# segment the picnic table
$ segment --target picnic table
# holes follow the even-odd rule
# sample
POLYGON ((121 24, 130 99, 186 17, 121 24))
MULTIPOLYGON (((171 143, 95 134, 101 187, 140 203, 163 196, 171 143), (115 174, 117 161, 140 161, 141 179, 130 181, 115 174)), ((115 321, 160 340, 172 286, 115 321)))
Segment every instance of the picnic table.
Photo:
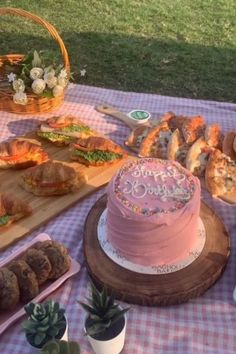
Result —
MULTIPOLYGON (((232 249, 230 258, 224 273, 217 283, 202 296, 185 304, 167 307, 145 307, 133 305, 128 313, 127 333, 123 354, 205 354, 232 354, 236 352, 236 337, 235 333, 236 315, 236 305, 233 301, 232 295, 236 282, 236 207, 211 197, 207 191, 202 190, 202 198, 210 207, 214 209, 223 221, 231 239, 232 249)), ((157 118, 166 111, 172 111, 178 114, 193 115, 202 114, 208 123, 219 123, 223 131, 236 130, 236 104, 160 96, 153 94, 131 93, 72 84, 67 92, 64 104, 52 114, 74 114, 80 117, 92 127, 108 136, 121 145, 129 132, 129 128, 119 121, 96 111, 95 106, 103 104, 108 104, 116 107, 123 112, 128 112, 136 108, 144 109, 150 112, 153 118, 157 118)), ((91 354, 92 350, 83 332, 85 313, 76 300, 83 300, 89 293, 88 276, 84 260, 82 239, 84 223, 87 215, 92 206, 105 192, 105 187, 87 197, 5 250, 0 253, 0 259, 4 259, 8 255, 40 233, 45 232, 54 239, 63 243, 69 250, 69 254, 81 264, 81 269, 79 273, 71 278, 50 296, 64 305, 69 322, 69 339, 80 342, 82 354, 91 354)), ((0 111, 0 140, 21 135, 36 128, 38 119, 47 119, 51 114, 28 116, 21 116, 0 111)), ((5 331, 0 338, 0 353, 9 354, 24 354, 33 353, 32 349, 26 340, 21 327, 21 319, 5 331)))

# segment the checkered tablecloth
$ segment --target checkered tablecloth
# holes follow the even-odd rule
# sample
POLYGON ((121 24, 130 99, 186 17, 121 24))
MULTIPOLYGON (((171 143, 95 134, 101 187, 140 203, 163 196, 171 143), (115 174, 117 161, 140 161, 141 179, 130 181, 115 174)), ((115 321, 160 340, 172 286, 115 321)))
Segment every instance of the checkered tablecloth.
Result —
MULTIPOLYGON (((150 308, 133 305, 128 314, 127 336, 123 353, 128 354, 228 354, 236 353, 236 306, 233 302, 232 297, 233 290, 236 283, 236 206, 231 206, 221 201, 212 199, 206 191, 202 191, 202 197, 218 214, 224 222, 232 240, 232 251, 230 259, 224 274, 216 284, 201 297, 182 305, 160 308, 150 308)), ((112 105, 125 113, 137 108, 149 111, 153 117, 157 118, 166 111, 171 110, 178 114, 193 115, 202 114, 209 123, 218 122, 224 131, 232 129, 236 130, 236 105, 232 104, 161 96, 157 95, 123 92, 79 85, 71 85, 67 92, 65 103, 53 114, 73 114, 81 118, 94 128, 108 135, 118 143, 122 144, 130 129, 120 121, 97 112, 94 107, 104 103, 112 105)), ((82 251, 82 237, 84 222, 90 209, 98 198, 104 194, 105 188, 102 189, 53 219, 5 251, 0 253, 1 259, 14 250, 33 238, 41 232, 46 232, 53 238, 65 244, 73 258, 79 261, 82 267, 80 272, 68 281, 50 296, 65 306, 69 322, 69 337, 74 340, 79 341, 82 349, 82 354, 92 354, 91 349, 83 332, 84 312, 75 301, 88 295, 88 278, 82 251)), ((22 116, 0 112, 0 137, 1 141, 11 136, 20 135, 34 129, 37 124, 37 120, 49 117, 51 113, 43 116, 22 116)), ((0 354, 25 354, 34 353, 26 341, 21 326, 21 320, 8 329, 0 337, 0 354)))

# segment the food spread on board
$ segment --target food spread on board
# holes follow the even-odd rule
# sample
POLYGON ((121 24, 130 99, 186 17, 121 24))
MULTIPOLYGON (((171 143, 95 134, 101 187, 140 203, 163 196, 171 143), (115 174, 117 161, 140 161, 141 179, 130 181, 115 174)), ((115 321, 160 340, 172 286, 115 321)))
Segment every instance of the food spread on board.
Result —
POLYGON ((139 126, 134 129, 126 139, 125 144, 132 150, 138 153, 139 157, 152 157, 177 161, 195 175, 203 179, 208 190, 214 197, 218 196, 222 197, 226 194, 233 193, 233 199, 236 199, 236 180, 235 182, 236 154, 234 148, 236 136, 236 132, 230 131, 223 135, 220 126, 217 124, 208 125, 202 116, 189 117, 180 115, 176 115, 172 112, 167 112, 161 117, 159 122, 153 126, 139 126), (228 182, 223 188, 224 181, 228 182))
MULTIPOLYGON (((163 220, 172 216, 180 209, 184 209, 183 218, 187 215, 187 207, 196 212, 190 239, 185 238, 186 234, 183 228, 183 248, 178 253, 188 252, 186 246, 187 242, 193 242, 196 233, 200 199, 200 186, 198 194, 198 208, 188 206, 194 201, 192 194, 199 182, 204 177, 206 187, 213 197, 218 197, 228 193, 236 193, 236 134, 232 130, 223 135, 218 124, 207 125, 202 116, 189 117, 167 112, 154 124, 140 124, 132 130, 124 144, 139 156, 130 163, 135 167, 132 176, 135 181, 123 179, 124 189, 119 192, 119 185, 114 184, 114 189, 123 209, 123 217, 128 212, 134 215, 134 223, 130 217, 119 223, 119 211, 109 215, 108 224, 113 224, 108 233, 110 242, 116 246, 116 239, 121 243, 118 248, 124 244, 121 237, 115 237, 124 229, 129 231, 132 225, 140 235, 143 227, 145 235, 149 224, 145 222, 137 226, 139 211, 135 203, 128 203, 129 198, 137 197, 139 203, 145 200, 142 210, 145 215, 157 198, 161 198, 162 208, 159 212, 163 220), (177 209, 171 209, 172 213, 161 212, 170 206, 170 199, 177 209), (184 176, 192 182, 186 186, 184 176), (141 175, 141 187, 136 180, 141 175), (142 193, 145 188, 145 199, 142 193)), ((11 173, 19 173, 17 180, 20 190, 41 198, 58 198, 62 195, 75 194, 89 184, 89 169, 97 169, 110 166, 128 157, 127 151, 117 144, 96 131, 76 117, 70 115, 54 116, 39 124, 34 143, 25 137, 0 143, 0 167, 2 171, 10 168, 15 170, 24 169, 24 171, 11 171, 11 173), (67 152, 59 160, 51 153, 53 149, 67 152)), ((59 278, 70 268, 70 259, 64 246, 55 241, 50 240, 36 244, 15 260, 0 268, 0 310, 11 310, 20 302, 25 303, 33 299, 40 293, 41 285, 59 278)), ((0 190, 0 231, 10 227, 11 223, 34 213, 34 207, 30 207, 26 197, 22 199, 0 190)), ((125 248, 124 252, 130 252, 129 257, 136 259, 136 251, 142 261, 146 261, 134 241, 130 245, 130 251, 125 248)), ((175 255, 175 246, 172 250, 173 243, 169 239, 170 243, 166 249, 166 257, 171 250, 171 260, 175 255)), ((126 176, 128 171, 125 164, 123 169, 119 170, 117 176, 126 176)), ((114 199, 109 198, 109 212, 113 207, 114 199)), ((153 255, 154 259, 161 257, 159 253, 153 255)), ((149 247, 146 239, 144 247, 149 247)), ((148 255, 147 262, 151 261, 148 255)))
MULTIPOLYGON (((25 169, 19 179, 19 186, 37 196, 51 196, 75 193, 85 185, 88 181, 86 169, 76 170, 72 164, 77 163, 88 167, 107 166, 116 163, 129 155, 125 150, 111 140, 106 138, 86 124, 80 119, 71 115, 52 116, 52 117, 40 123, 36 134, 38 139, 33 141, 22 138, 18 138, 0 143, 0 169, 25 169), (50 142, 59 147, 68 147, 68 161, 54 161, 46 150, 42 147, 40 142, 41 138, 50 142)), ((235 169, 236 153, 236 133, 232 130, 223 135, 218 124, 207 125, 202 116, 189 117, 182 115, 177 115, 172 112, 167 112, 153 125, 142 124, 133 129, 124 144, 139 155, 139 157, 151 157, 171 160, 175 160, 185 167, 193 174, 205 180, 205 185, 209 192, 215 197, 230 193, 236 193, 235 169)), ((6 212, 2 206, 1 219, 1 225, 2 229, 24 216, 29 214, 29 207, 23 207, 24 202, 15 197, 13 210, 6 212)), ((2 205, 6 198, 3 193, 1 200, 2 205)))

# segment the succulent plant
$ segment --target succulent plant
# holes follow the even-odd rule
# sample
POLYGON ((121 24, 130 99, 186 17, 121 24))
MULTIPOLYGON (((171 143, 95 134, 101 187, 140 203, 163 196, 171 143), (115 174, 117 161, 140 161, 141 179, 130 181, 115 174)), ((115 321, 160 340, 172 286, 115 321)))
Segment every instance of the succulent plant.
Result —
POLYGON ((74 342, 69 342, 61 340, 53 340, 49 342, 45 344, 45 345, 41 351, 40 354, 80 354, 80 348, 78 343, 74 342))
POLYGON ((25 331, 28 342, 33 346, 38 348, 42 348, 47 342, 55 338, 60 339, 63 335, 66 329, 66 325, 65 310, 59 307, 61 306, 52 300, 50 300, 40 304, 31 302, 24 307, 26 313, 29 318, 23 322, 23 328, 25 331))
POLYGON ((78 302, 88 314, 89 321, 86 325, 86 334, 93 336, 105 332, 109 328, 127 312, 130 308, 120 309, 119 304, 115 304, 115 299, 113 293, 109 296, 106 288, 103 288, 101 292, 97 289, 95 285, 91 282, 91 297, 87 298, 88 304, 78 301, 78 302))

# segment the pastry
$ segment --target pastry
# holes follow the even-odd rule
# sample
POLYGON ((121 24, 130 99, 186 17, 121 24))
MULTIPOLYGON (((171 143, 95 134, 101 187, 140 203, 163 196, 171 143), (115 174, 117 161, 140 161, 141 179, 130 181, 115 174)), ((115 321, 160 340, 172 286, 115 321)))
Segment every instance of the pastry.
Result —
POLYGON ((228 156, 223 153, 220 150, 216 149, 211 152, 208 162, 206 166, 205 179, 207 189, 211 193, 213 197, 222 196, 227 193, 232 193, 236 192, 236 162, 234 161, 228 156))
POLYGON ((38 136, 47 140, 58 146, 63 146, 68 145, 72 142, 77 138, 88 138, 86 137, 97 135, 97 133, 77 118, 72 116, 66 116, 58 116, 50 118, 41 124, 37 133, 38 136))
POLYGON ((236 154, 236 135, 234 138, 233 145, 233 149, 236 154))
POLYGON ((146 137, 143 140, 140 147, 139 156, 142 157, 156 157, 164 159, 168 158, 167 157, 167 151, 168 143, 172 133, 169 127, 167 122, 162 122, 150 130, 146 137))
POLYGON ((121 147, 110 140, 102 137, 90 137, 86 139, 77 139, 76 143, 71 145, 71 159, 79 162, 88 166, 103 166, 114 163, 124 158, 127 154, 121 147))
POLYGON ((172 112, 167 112, 161 117, 161 121, 166 122, 167 122, 169 127, 172 130, 170 131, 174 131, 177 129, 181 131, 183 124, 184 123, 190 121, 190 118, 187 117, 182 115, 177 116, 172 112))
POLYGON ((204 175, 207 162, 212 149, 207 143, 204 139, 203 136, 193 143, 193 144, 189 149, 187 153, 186 160, 186 167, 189 171, 195 175, 199 176, 203 176, 204 175))
POLYGON ((12 223, 22 218, 31 214, 32 210, 30 206, 25 202, 14 196, 8 193, 4 193, 0 194, 0 231, 4 226, 4 228, 8 226, 12 223))
POLYGON ((186 166, 186 158, 190 145, 185 142, 183 135, 179 129, 176 129, 172 134, 168 143, 167 150, 167 158, 170 160, 175 160, 179 162, 182 166, 186 166))
POLYGON ((138 152, 141 144, 143 140, 146 136, 150 130, 150 127, 143 125, 136 127, 130 134, 127 138, 125 142, 125 145, 135 152, 138 152))
POLYGON ((217 148, 221 148, 222 142, 222 135, 220 126, 217 124, 211 124, 213 125, 208 125, 207 124, 206 129, 204 134, 205 140, 209 146, 215 147, 217 148))
POLYGON ((232 131, 230 131, 226 133, 223 140, 223 148, 222 146, 223 153, 224 153, 232 159, 232 160, 236 161, 236 149, 235 151, 236 145, 236 132, 232 131))
POLYGON ((19 302, 20 296, 20 292, 18 283, 16 275, 6 267, 2 267, 4 268, 0 268, 0 310, 10 310, 14 308, 17 304, 19 302))
POLYGON ((47 256, 41 250, 37 250, 33 248, 31 248, 27 250, 22 259, 29 265, 36 275, 38 282, 39 285, 43 284, 48 279, 50 274, 52 270, 52 267, 50 262, 47 256))
POLYGON ((35 144, 27 140, 15 139, 10 141, 1 143, 0 146, 0 169, 6 169, 11 168, 18 169, 22 169, 26 168, 40 164, 48 159, 47 153, 42 149, 40 145, 35 144))
POLYGON ((41 196, 62 195, 68 193, 77 189, 86 182, 86 178, 84 174, 76 172, 73 168, 58 162, 49 161, 37 166, 27 169, 21 177, 20 181, 20 185, 26 190, 36 195, 41 196))
POLYGON ((204 118, 201 116, 196 116, 183 122, 182 127, 181 129, 186 142, 191 144, 192 143, 198 139, 199 137, 204 136, 205 128, 206 128, 204 118))
POLYGON ((62 275, 69 270, 71 264, 71 260, 69 256, 66 248, 61 244, 55 241, 49 240, 48 241, 40 242, 35 245, 34 248, 43 252, 48 258, 52 266, 51 271, 48 278, 51 279, 57 279, 62 275))
POLYGON ((10 270, 16 275, 18 281, 20 292, 20 298, 23 303, 26 303, 33 299, 39 292, 39 288, 37 278, 35 274, 28 264, 25 261, 21 260, 16 260, 18 261, 13 261, 6 267, 10 270))

